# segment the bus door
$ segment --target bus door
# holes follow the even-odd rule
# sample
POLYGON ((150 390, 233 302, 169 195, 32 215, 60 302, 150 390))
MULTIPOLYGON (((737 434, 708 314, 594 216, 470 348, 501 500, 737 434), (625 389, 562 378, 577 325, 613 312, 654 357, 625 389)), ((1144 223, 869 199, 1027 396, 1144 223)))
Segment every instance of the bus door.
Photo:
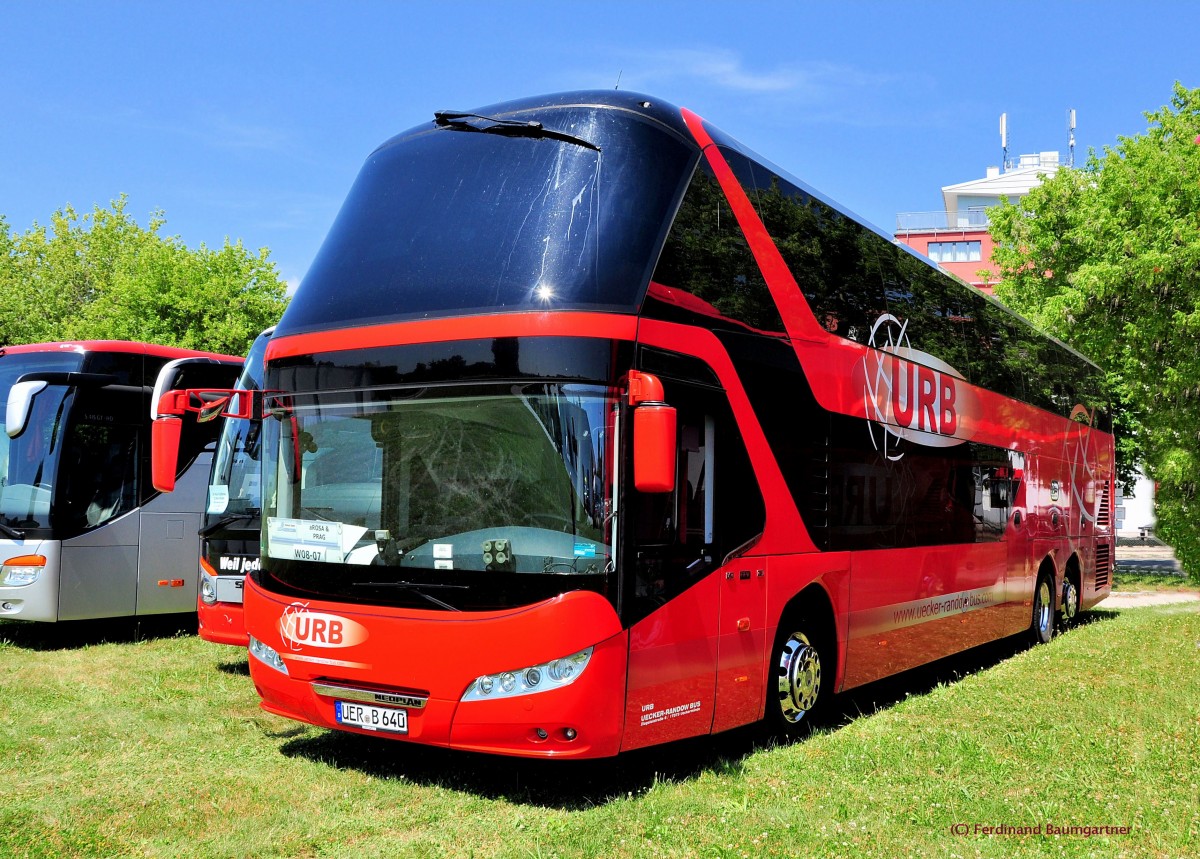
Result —
POLYGON ((74 535, 63 540, 60 558, 59 597, 59 620, 68 620, 133 615, 137 600, 139 517, 126 515, 138 509, 146 431, 145 397, 139 389, 83 386, 77 391, 64 443, 56 505, 62 515, 58 520, 63 533, 74 535))
POLYGON ((763 530, 765 516, 762 498, 724 392, 714 386, 690 384, 662 377, 666 402, 677 409, 677 456, 675 489, 668 493, 628 492, 626 569, 633 571, 624 593, 631 627, 624 749, 702 734, 753 719, 761 706, 765 653, 761 639, 765 613, 765 580, 756 574, 764 566, 740 555, 763 530))

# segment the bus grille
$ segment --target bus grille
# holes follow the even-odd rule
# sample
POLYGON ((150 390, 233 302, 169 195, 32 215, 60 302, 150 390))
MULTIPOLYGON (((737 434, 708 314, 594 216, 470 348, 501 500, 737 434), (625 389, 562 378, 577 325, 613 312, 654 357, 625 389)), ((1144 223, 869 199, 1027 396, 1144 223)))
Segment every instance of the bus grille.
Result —
POLYGON ((1096 545, 1096 572, 1095 576, 1096 580, 1096 588, 1100 589, 1108 586, 1110 581, 1112 568, 1112 545, 1108 543, 1104 543, 1096 545))

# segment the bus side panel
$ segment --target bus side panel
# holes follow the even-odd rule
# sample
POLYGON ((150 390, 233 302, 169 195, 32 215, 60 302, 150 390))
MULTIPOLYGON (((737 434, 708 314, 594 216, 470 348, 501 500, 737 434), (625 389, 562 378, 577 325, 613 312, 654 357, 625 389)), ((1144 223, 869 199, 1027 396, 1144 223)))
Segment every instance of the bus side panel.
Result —
POLYGON ((136 606, 140 515, 134 511, 80 536, 62 541, 59 578, 59 620, 74 620, 134 615, 136 606))
POLYGON ((1005 577, 1008 564, 1007 549, 1003 542, 967 545, 938 546, 853 553, 851 564, 851 607, 845 688, 857 686, 929 662, 1011 633, 1005 620, 1005 577))
POLYGON ((174 492, 154 494, 142 507, 141 520, 136 613, 141 615, 195 612, 198 593, 200 540, 197 533, 201 525, 201 514, 207 494, 207 478, 212 459, 212 452, 201 452, 178 478, 174 492))
POLYGON ((196 535, 200 525, 200 513, 154 513, 142 512, 141 516, 137 608, 137 615, 190 612, 196 609, 198 583, 196 570, 198 566, 199 539, 196 535))
POLYGON ((629 654, 624 735, 621 747, 622 751, 708 733, 713 725, 714 703, 714 682, 717 658, 719 582, 724 576, 723 568, 708 576, 634 625, 629 632, 629 654))

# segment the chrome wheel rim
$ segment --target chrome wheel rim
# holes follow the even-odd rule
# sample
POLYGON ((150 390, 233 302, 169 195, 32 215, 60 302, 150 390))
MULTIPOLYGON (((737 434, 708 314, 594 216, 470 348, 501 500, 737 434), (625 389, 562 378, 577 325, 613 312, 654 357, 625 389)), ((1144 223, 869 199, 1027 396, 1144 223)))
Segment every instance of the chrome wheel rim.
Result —
POLYGON ((1064 619, 1070 621, 1074 619, 1078 613, 1079 601, 1078 591, 1073 582, 1068 581, 1064 587, 1063 609, 1064 619))
POLYGON ((819 653, 804 633, 795 632, 785 641, 779 655, 778 668, 778 696, 782 715, 785 721, 792 724, 798 723, 816 704, 819 696, 821 683, 821 665, 819 653))
POLYGON ((1049 582, 1043 579, 1038 586, 1036 610, 1036 623, 1039 634, 1044 638, 1050 629, 1051 623, 1051 594, 1049 582))

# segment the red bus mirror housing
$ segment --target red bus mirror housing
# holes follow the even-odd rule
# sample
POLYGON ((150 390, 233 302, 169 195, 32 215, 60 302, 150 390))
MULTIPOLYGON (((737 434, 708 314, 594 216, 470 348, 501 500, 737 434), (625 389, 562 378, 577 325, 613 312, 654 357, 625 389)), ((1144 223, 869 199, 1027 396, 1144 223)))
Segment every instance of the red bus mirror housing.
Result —
POLYGON ((667 493, 675 490, 676 472, 676 410, 665 402, 661 381, 653 375, 632 371, 629 375, 629 400, 633 408, 634 485, 637 490, 649 493, 667 493))
POLYGON ((252 416, 254 400, 253 393, 236 389, 183 389, 167 391, 160 396, 155 407, 151 439, 151 476, 153 487, 162 492, 173 491, 179 466, 178 460, 184 419, 190 419, 202 424, 223 417, 248 419, 252 416), (195 414, 193 419, 186 416, 190 413, 195 414))
POLYGON ((650 493, 669 493, 675 489, 676 471, 676 409, 664 403, 647 403, 637 407, 634 412, 634 483, 637 490, 650 493))
POLYGON ((152 482, 155 489, 164 492, 174 491, 183 421, 181 417, 163 416, 155 419, 152 424, 151 446, 152 450, 152 482))

